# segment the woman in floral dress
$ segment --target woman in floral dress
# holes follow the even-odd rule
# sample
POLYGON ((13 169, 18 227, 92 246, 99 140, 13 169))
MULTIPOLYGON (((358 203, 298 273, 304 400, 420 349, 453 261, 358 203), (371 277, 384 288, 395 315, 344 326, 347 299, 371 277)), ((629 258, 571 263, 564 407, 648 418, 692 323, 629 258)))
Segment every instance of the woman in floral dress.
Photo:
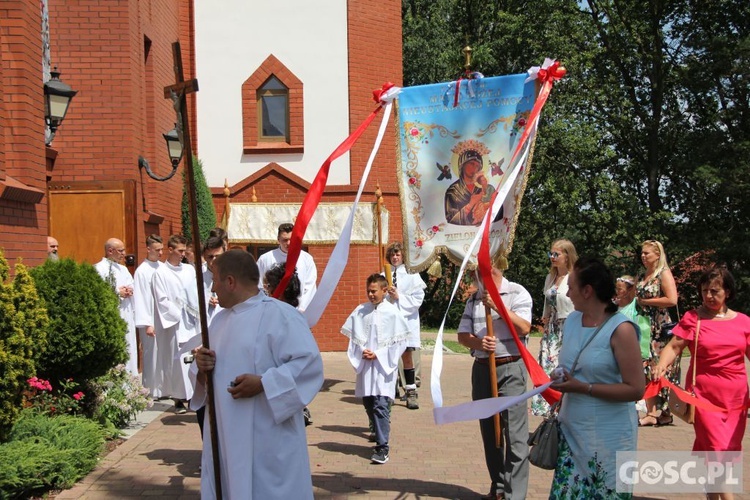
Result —
MULTIPOLYGON (((544 326, 544 332, 541 342, 539 356, 539 363, 548 375, 558 365, 558 355, 562 342, 562 331, 563 325, 569 313, 573 311, 573 304, 567 296, 568 286, 568 276, 578 258, 576 250, 572 242, 566 239, 560 239, 553 242, 548 253, 551 264, 544 286, 544 306, 542 319, 544 326)), ((532 398, 531 408, 534 415, 541 416, 546 415, 549 410, 549 404, 538 394, 532 398)))
MULTIPOLYGON (((646 269, 645 273, 639 276, 637 286, 637 309, 639 314, 649 317, 651 321, 651 346, 650 359, 643 360, 646 381, 650 381, 652 368, 658 363, 661 351, 669 341, 668 337, 662 327, 672 321, 667 308, 677 305, 678 296, 676 286, 673 276, 668 266, 665 252, 661 242, 654 240, 648 240, 642 243, 641 260, 646 269)), ((638 421, 640 426, 655 426, 672 424, 673 419, 668 407, 668 391, 665 387, 657 396, 646 399, 646 415, 638 421)), ((676 358, 667 375, 670 381, 679 385, 680 377, 680 358, 676 358)))

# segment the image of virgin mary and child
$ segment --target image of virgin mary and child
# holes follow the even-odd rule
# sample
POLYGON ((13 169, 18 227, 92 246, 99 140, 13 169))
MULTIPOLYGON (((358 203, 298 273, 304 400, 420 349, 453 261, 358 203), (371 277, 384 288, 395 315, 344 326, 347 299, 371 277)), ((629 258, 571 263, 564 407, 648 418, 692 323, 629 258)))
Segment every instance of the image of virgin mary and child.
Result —
MULTIPOLYGON (((456 225, 473 226, 479 225, 490 206, 490 200, 495 189, 489 183, 484 171, 483 155, 489 154, 489 150, 481 143, 473 140, 459 142, 452 150, 458 157, 458 180, 450 185, 445 192, 445 216, 448 223, 456 225)), ((495 220, 502 218, 502 207, 495 220)))

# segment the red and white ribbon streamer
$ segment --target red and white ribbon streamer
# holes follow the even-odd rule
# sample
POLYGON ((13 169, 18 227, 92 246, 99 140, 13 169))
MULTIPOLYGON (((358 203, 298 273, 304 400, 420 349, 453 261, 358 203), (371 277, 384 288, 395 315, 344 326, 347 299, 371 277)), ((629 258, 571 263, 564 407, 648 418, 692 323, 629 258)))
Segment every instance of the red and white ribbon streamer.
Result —
POLYGON ((303 238, 312 217, 320 201, 326 185, 331 163, 336 159, 349 151, 373 120, 379 111, 384 107, 384 103, 390 102, 400 90, 388 81, 381 89, 373 91, 373 97, 379 104, 357 128, 354 132, 339 145, 323 163, 304 199, 294 225, 290 241, 285 270, 285 274, 273 294, 274 298, 279 298, 285 289, 295 269, 301 251, 303 238))
POLYGON ((304 313, 305 318, 311 328, 317 323, 331 298, 339 282, 348 261, 353 223, 355 212, 368 178, 375 157, 378 151, 384 135, 392 109, 392 102, 401 89, 397 87, 391 87, 386 93, 378 96, 385 105, 381 124, 374 145, 367 163, 349 216, 342 230, 341 236, 335 246, 314 296, 304 313))

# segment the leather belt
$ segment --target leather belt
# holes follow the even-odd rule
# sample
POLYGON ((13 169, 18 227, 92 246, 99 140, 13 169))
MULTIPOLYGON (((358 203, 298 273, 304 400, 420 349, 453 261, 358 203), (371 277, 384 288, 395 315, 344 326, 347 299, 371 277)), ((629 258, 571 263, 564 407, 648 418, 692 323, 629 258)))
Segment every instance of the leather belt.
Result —
MULTIPOLYGON (((507 356, 503 357, 495 357, 495 366, 499 366, 520 360, 522 356, 507 356)), ((489 365, 489 358, 475 358, 475 361, 480 364, 489 365)))

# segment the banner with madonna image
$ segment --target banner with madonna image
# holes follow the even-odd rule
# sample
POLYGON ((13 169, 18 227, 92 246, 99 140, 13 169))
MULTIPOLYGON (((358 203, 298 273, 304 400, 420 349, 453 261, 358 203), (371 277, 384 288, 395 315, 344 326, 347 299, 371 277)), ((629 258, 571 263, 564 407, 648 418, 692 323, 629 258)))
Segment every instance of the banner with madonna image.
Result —
MULTIPOLYGON (((536 100, 536 83, 525 74, 485 78, 403 88, 397 99, 397 120, 400 139, 399 172, 399 188, 402 211, 406 267, 413 271, 425 270, 442 252, 457 265, 462 262, 489 206, 493 191, 508 191, 502 206, 491 227, 491 254, 508 254, 511 250, 518 211, 528 175, 530 154, 519 156, 514 166, 509 164, 536 100)), ((476 263, 476 254, 470 259, 476 263)))

